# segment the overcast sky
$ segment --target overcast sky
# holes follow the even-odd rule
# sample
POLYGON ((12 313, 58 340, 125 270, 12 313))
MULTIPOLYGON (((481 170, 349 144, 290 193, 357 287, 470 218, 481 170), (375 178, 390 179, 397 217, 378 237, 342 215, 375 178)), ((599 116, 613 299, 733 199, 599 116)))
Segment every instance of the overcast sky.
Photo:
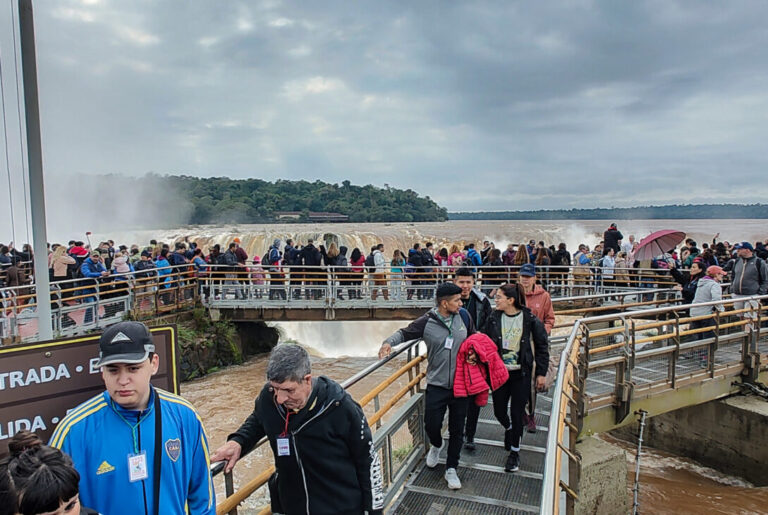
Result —
MULTIPOLYGON (((644 204, 765 201, 768 121, 768 3, 760 1, 716 2, 586 2, 411 2, 360 2, 35 0, 35 13, 45 172, 50 179, 78 173, 171 174, 343 181, 414 189, 453 211, 628 206, 644 204)), ((14 95, 8 3, 3 1, 3 76, 6 97, 14 95)), ((15 103, 6 99, 11 123, 15 120, 15 103)))

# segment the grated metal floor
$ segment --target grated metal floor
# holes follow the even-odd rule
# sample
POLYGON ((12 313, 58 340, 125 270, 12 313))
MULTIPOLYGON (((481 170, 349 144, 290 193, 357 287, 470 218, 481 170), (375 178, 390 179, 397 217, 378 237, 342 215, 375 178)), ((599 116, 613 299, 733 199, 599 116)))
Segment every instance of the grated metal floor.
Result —
POLYGON ((477 433, 475 438, 477 446, 474 451, 462 450, 458 472, 462 485, 461 490, 449 490, 443 477, 447 444, 442 452, 439 465, 433 469, 428 469, 422 461, 387 513, 398 514, 438 515, 479 514, 497 515, 538 513, 541 494, 546 442, 551 397, 539 394, 535 418, 539 430, 535 433, 524 433, 521 445, 521 463, 519 472, 509 473, 503 470, 508 454, 503 448, 503 429, 494 418, 491 403, 481 409, 477 433))

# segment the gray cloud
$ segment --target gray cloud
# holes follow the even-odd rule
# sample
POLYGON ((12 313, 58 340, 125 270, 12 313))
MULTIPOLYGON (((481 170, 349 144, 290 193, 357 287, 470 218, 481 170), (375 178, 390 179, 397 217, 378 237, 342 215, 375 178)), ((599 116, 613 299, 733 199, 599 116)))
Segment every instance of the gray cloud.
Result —
POLYGON ((415 189, 453 210, 486 210, 632 205, 700 201, 761 201, 766 197, 764 135, 768 126, 768 70, 764 56, 768 4, 756 1, 721 3, 672 1, 533 3, 505 2, 258 2, 38 0, 35 5, 46 172, 59 177, 79 172, 141 174, 149 171, 209 176, 342 180, 415 189))

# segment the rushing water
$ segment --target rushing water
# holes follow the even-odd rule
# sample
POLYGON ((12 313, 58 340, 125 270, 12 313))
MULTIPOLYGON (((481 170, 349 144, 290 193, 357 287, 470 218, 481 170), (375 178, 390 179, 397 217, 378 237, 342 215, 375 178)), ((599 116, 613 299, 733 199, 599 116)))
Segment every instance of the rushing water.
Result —
MULTIPOLYGON (((745 480, 724 474, 694 461, 644 446, 640 461, 640 487, 638 499, 640 513, 710 514, 753 514, 768 513, 768 487, 755 487, 745 480)), ((601 434, 601 438, 625 449, 627 457, 628 494, 631 498, 634 483, 636 444, 601 434)))
MULTIPOLYGON (((108 234, 97 233, 90 237, 93 243, 111 238, 120 243, 145 245, 152 239, 168 242, 185 239, 196 242, 204 249, 217 243, 224 247, 238 236, 249 256, 262 256, 276 237, 284 242, 288 237, 303 244, 309 239, 327 244, 332 241, 348 247, 350 251, 356 247, 367 253, 371 246, 383 242, 387 256, 395 249, 405 250, 411 248, 414 243, 432 241, 438 248, 456 243, 460 245, 472 242, 493 241, 497 248, 505 248, 508 243, 519 244, 533 239, 555 245, 564 241, 573 253, 580 242, 593 246, 601 240, 609 222, 590 220, 538 221, 455 221, 428 223, 295 224, 191 226, 171 230, 137 231, 108 234)), ((618 227, 625 237, 634 234, 638 240, 656 230, 673 229, 685 232, 699 243, 710 242, 715 233, 720 232, 722 238, 732 242, 746 240, 755 241, 766 237, 766 220, 719 220, 636 220, 618 221, 618 227)), ((53 235, 63 241, 70 239, 71 235, 53 235)))
MULTIPOLYGON (((739 514, 768 513, 768 488, 758 488, 741 479, 723 474, 690 460, 645 447, 641 460, 640 513, 700 514, 705 513, 739 514)), ((287 323, 280 326, 283 339, 307 344, 313 357, 313 373, 326 375, 338 381, 344 380, 374 361, 381 340, 408 322, 313 322, 309 323, 287 323)), ((265 382, 266 356, 252 358, 244 365, 231 367, 194 381, 182 384, 182 392, 198 409, 209 433, 211 448, 215 449, 226 441, 227 435, 236 429, 253 409, 253 401, 265 382)), ((271 451, 266 447, 249 454, 236 468, 235 479, 236 488, 272 463, 271 451)), ((403 358, 391 363, 351 389, 352 396, 358 398, 404 363, 403 358)), ((627 452, 628 495, 631 499, 634 476, 634 444, 603 435, 605 440, 623 447, 627 452)), ((245 503, 246 513, 266 503, 266 493, 262 491, 245 503)), ((217 495, 223 499, 223 481, 217 480, 217 495)), ((371 415, 371 407, 365 411, 371 415)))

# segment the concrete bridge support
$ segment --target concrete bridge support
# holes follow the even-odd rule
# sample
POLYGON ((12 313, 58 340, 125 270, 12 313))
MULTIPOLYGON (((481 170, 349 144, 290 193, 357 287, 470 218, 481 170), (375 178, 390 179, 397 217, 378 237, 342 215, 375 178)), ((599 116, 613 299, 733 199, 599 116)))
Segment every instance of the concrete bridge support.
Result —
POLYGON ((592 436, 585 438, 575 446, 581 457, 580 485, 579 498, 574 507, 574 515, 612 515, 629 513, 632 505, 628 494, 627 475, 627 460, 623 449, 592 436))

